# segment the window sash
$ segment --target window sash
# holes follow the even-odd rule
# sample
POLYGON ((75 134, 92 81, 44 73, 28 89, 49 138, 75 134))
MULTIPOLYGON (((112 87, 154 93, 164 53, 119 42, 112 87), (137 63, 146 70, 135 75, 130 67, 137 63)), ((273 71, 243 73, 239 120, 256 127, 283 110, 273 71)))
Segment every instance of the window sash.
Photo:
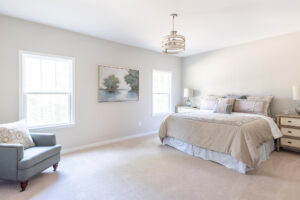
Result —
POLYGON ((22 79, 23 83, 22 88, 24 92, 55 92, 59 91, 64 92, 72 92, 73 79, 73 67, 74 63, 73 59, 69 58, 60 58, 56 56, 51 57, 47 56, 35 55, 25 53, 21 55, 22 63, 22 79), (37 68, 35 69, 39 71, 36 81, 39 80, 36 84, 36 88, 28 88, 27 82, 28 74, 32 69, 28 68, 28 64, 31 62, 26 62, 26 59, 37 59, 34 61, 40 64, 34 66, 37 68), (62 78, 57 72, 62 69, 64 69, 67 71, 61 71, 67 74, 69 80, 62 83, 66 84, 61 88, 62 85, 58 85, 58 80, 62 78), (49 60, 53 62, 53 67, 46 64, 49 60), (66 64, 65 66, 60 66, 59 62, 66 64), (52 83, 47 81, 47 79, 53 81, 52 83), (49 77, 49 74, 52 74, 52 76, 49 77), (47 70, 51 70, 48 73, 47 70))
POLYGON ((68 121, 63 123, 50 123, 50 122, 46 124, 42 124, 34 126, 30 126, 30 128, 36 128, 47 127, 63 125, 70 124, 72 121, 72 101, 72 94, 70 93, 49 93, 43 92, 45 93, 39 93, 36 92, 32 93, 28 93, 24 94, 24 102, 23 106, 24 112, 23 110, 24 116, 24 118, 26 118, 28 117, 27 106, 28 95, 34 95, 38 96, 47 95, 67 95, 67 101, 68 117, 68 121))
POLYGON ((161 94, 162 93, 156 94, 158 93, 153 93, 152 101, 153 103, 152 107, 152 111, 153 115, 157 115, 170 113, 171 109, 170 105, 171 95, 167 93, 161 94), (168 102, 168 107, 163 109, 166 109, 166 111, 161 110, 157 111, 156 109, 157 108, 155 107, 160 105, 155 105, 155 97, 157 97, 158 96, 167 96, 168 102))

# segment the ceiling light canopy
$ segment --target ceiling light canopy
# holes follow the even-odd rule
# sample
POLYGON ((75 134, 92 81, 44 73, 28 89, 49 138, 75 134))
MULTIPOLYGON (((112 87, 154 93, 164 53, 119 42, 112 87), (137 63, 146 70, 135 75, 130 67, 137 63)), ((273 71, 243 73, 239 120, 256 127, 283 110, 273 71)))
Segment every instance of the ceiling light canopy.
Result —
POLYGON ((185 37, 181 35, 178 35, 176 30, 174 30, 174 19, 179 15, 175 13, 170 15, 172 18, 172 30, 170 33, 170 35, 164 36, 162 39, 162 52, 168 54, 176 54, 181 53, 185 51, 185 37))

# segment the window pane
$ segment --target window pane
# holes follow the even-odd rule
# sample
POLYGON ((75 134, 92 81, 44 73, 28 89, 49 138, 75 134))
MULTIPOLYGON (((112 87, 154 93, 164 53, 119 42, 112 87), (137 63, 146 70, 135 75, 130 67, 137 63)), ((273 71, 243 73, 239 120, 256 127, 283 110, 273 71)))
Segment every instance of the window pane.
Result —
POLYGON ((153 92, 156 93, 170 93, 171 75, 171 73, 166 71, 162 71, 154 70, 153 73, 153 92))
POLYGON ((33 58, 31 57, 25 56, 23 57, 24 67, 23 69, 24 73, 24 90, 27 91, 36 91, 40 90, 41 86, 41 66, 40 59, 33 58))
POLYGON ((159 86, 158 73, 157 71, 153 71, 153 93, 157 93, 158 91, 159 86))
POLYGON ((55 91, 55 81, 56 83, 55 76, 55 61, 52 60, 42 59, 41 64, 42 62, 42 91, 55 91))
POLYGON ((41 126, 55 124, 59 124, 70 123, 69 107, 70 109, 70 99, 68 94, 28 94, 26 99, 26 103, 27 113, 26 119, 29 126, 41 126))
POLYGON ((56 61, 56 90, 59 91, 66 92, 71 91, 70 82, 71 84, 71 69, 72 63, 67 61, 56 61))
POLYGON ((169 94, 153 94, 153 114, 164 113, 168 113, 169 111, 169 104, 170 100, 169 98, 169 94))

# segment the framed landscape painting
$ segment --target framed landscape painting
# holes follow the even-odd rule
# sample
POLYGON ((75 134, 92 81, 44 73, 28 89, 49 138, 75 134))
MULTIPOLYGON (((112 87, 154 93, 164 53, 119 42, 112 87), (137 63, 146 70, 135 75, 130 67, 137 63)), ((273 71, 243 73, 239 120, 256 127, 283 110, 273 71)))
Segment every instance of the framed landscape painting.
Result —
POLYGON ((132 101, 139 101, 139 71, 135 69, 124 68, 99 65, 98 68, 98 84, 99 88, 98 95, 98 102, 111 102, 132 101))

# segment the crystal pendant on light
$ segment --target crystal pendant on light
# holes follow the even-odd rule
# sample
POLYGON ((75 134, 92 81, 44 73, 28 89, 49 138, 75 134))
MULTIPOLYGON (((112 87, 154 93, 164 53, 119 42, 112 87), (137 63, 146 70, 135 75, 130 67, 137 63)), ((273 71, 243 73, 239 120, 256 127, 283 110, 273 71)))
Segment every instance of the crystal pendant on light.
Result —
POLYGON ((162 52, 168 54, 176 54, 181 53, 185 51, 185 37, 181 35, 178 35, 176 30, 174 30, 174 18, 178 16, 177 14, 172 14, 170 15, 172 18, 172 29, 171 34, 163 37, 162 42, 162 52))

